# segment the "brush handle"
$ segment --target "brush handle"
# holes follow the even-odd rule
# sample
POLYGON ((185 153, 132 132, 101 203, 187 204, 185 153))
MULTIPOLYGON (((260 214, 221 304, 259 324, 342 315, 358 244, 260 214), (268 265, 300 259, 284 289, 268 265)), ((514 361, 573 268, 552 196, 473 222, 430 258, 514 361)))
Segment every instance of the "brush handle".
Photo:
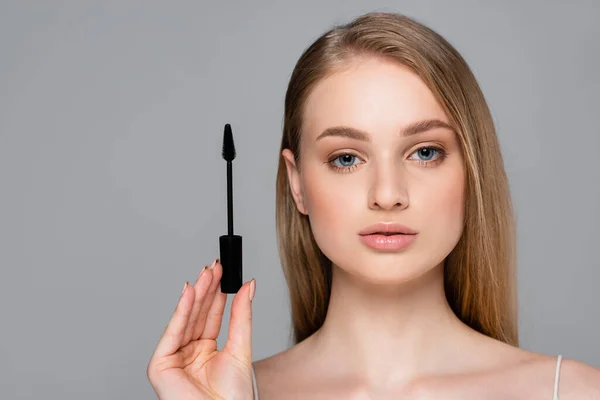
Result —
POLYGON ((237 293, 243 284, 242 267, 242 237, 238 235, 224 235, 219 237, 220 249, 220 262, 223 268, 223 272, 221 280, 221 293, 237 293))
POLYGON ((232 171, 232 162, 227 162, 227 204, 228 226, 228 235, 232 236, 234 234, 233 219, 233 194, 232 171))

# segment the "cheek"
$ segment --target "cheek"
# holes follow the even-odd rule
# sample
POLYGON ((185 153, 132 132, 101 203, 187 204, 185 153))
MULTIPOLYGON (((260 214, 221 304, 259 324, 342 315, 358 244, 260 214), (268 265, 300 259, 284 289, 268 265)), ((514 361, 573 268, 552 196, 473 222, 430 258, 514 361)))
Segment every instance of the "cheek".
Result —
POLYGON ((463 231, 464 223, 465 181, 462 169, 458 168, 454 172, 428 185, 424 185, 411 196, 411 205, 418 209, 418 214, 420 218, 418 223, 422 230, 428 234, 431 243, 440 243, 439 248, 442 253, 449 253, 457 243, 463 231))
POLYGON ((316 241, 324 253, 329 256, 329 250, 341 246, 336 240, 343 242, 343 235, 354 232, 356 228, 356 218, 365 212, 364 189, 357 185, 350 185, 338 176, 329 176, 321 171, 306 170, 303 178, 304 199, 308 212, 312 230, 316 241))

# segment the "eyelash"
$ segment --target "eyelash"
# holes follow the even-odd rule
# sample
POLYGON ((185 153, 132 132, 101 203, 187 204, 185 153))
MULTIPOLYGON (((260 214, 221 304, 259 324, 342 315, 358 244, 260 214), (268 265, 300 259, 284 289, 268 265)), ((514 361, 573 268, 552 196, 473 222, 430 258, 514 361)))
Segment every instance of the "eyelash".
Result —
MULTIPOLYGON (((434 159, 425 161, 423 160, 412 160, 425 167, 432 167, 438 164, 444 160, 447 154, 443 148, 436 146, 425 146, 415 150, 411 155, 419 151, 424 149, 428 149, 433 150, 438 153, 438 157, 434 159)), ((327 161, 328 166, 335 171, 343 173, 347 173, 353 171, 358 165, 353 165, 349 167, 340 167, 333 164, 333 162, 343 156, 348 155, 358 158, 359 157, 351 153, 346 152, 334 156, 327 161)))

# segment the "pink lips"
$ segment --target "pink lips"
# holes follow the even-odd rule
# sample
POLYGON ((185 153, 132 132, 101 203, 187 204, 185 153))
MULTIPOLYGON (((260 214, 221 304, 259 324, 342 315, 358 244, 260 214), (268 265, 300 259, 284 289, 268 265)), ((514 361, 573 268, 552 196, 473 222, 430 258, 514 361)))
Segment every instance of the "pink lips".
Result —
POLYGON ((361 242, 370 248, 377 250, 400 250, 409 246, 416 240, 417 232, 403 225, 392 223, 379 223, 363 229, 359 233, 359 238, 361 242))
POLYGON ((359 237, 362 243, 371 248, 378 250, 398 250, 403 249, 409 246, 416 238, 417 234, 398 234, 389 236, 381 234, 372 234, 368 235, 360 235, 359 237))

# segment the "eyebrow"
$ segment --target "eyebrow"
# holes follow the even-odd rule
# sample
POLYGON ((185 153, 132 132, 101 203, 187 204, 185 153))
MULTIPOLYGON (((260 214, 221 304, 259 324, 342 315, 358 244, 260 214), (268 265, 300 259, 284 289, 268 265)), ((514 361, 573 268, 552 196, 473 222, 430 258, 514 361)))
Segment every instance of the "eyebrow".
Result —
MULTIPOLYGON (((326 137, 333 136, 344 137, 367 142, 371 142, 371 137, 367 132, 354 128, 346 126, 336 126, 325 129, 317 138, 317 141, 326 137)), ((418 121, 409 125, 402 130, 401 133, 404 137, 415 135, 436 128, 445 128, 454 131, 454 128, 449 124, 438 119, 429 119, 427 120, 418 121)))

